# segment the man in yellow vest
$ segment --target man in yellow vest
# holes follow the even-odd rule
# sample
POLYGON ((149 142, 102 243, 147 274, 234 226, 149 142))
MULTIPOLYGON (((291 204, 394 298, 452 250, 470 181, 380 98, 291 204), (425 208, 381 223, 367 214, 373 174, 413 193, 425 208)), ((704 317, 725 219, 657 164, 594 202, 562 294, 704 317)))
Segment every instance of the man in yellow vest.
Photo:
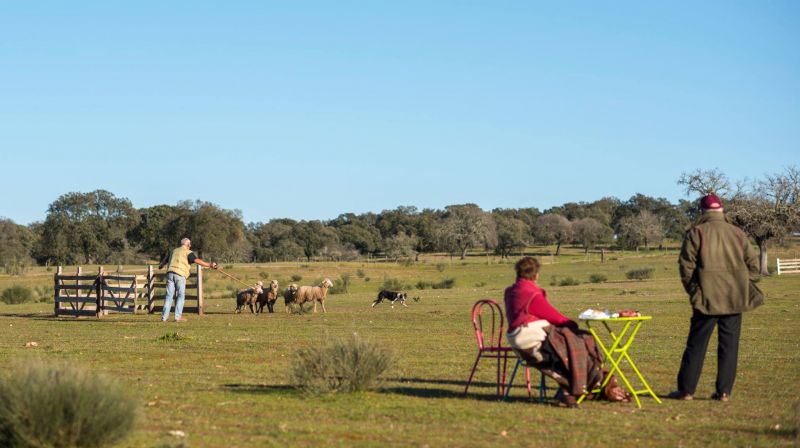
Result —
POLYGON ((182 312, 184 305, 186 280, 190 274, 190 264, 195 263, 201 266, 217 269, 218 267, 217 263, 208 263, 198 257, 190 250, 191 242, 189 238, 183 238, 181 241, 181 246, 173 250, 169 255, 163 259, 159 266, 159 270, 166 266, 168 271, 166 277, 166 295, 162 315, 162 321, 167 322, 174 295, 177 291, 177 298, 175 306, 175 322, 185 322, 186 318, 182 317, 182 312))

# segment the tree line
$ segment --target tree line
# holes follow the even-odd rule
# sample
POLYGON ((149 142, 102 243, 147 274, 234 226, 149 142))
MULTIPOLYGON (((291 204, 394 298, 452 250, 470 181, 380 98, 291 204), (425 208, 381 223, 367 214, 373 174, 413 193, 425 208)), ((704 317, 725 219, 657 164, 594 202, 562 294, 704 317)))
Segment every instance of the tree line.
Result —
MULTIPOLYGON (((636 194, 625 201, 609 196, 592 202, 571 202, 544 210, 533 207, 484 210, 474 204, 451 205, 441 209, 418 209, 410 205, 376 213, 344 213, 331 220, 299 221, 287 218, 245 224, 241 212, 202 201, 184 201, 177 204, 137 208, 128 200, 101 189, 88 193, 68 192, 50 204, 45 221, 23 226, 6 219, 0 220, 0 263, 7 273, 17 273, 31 265, 115 263, 119 264, 140 263, 157 258, 176 245, 182 237, 189 236, 201 257, 224 262, 258 262, 305 259, 352 260, 361 257, 384 256, 393 259, 413 259, 422 253, 443 252, 464 258, 471 249, 491 250, 503 258, 534 244, 556 245, 555 254, 559 255, 563 244, 578 244, 587 252, 599 244, 628 249, 657 246, 666 239, 679 240, 698 213, 697 200, 680 200, 676 205, 665 199, 636 194)), ((691 197, 713 192, 722 196, 729 218, 745 230, 761 249, 762 267, 766 270, 767 241, 785 237, 799 228, 798 193, 800 170, 791 166, 782 172, 754 181, 731 181, 719 170, 700 170, 682 175, 677 181, 691 197)))

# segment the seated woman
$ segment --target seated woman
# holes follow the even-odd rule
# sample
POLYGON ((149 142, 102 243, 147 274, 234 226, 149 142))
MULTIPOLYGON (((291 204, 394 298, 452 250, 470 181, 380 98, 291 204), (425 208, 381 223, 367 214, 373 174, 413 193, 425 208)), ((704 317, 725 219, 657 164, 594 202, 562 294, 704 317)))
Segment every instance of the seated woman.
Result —
POLYGON ((602 356, 590 333, 578 329, 577 323, 564 316, 548 302, 545 291, 538 287, 536 283, 539 277, 540 264, 534 257, 524 257, 515 264, 517 278, 516 282, 505 290, 504 298, 507 317, 509 323, 508 336, 509 343, 514 350, 529 366, 534 367, 555 380, 562 387, 561 399, 564 404, 571 407, 576 406, 576 398, 598 386, 603 379, 602 366, 602 356))

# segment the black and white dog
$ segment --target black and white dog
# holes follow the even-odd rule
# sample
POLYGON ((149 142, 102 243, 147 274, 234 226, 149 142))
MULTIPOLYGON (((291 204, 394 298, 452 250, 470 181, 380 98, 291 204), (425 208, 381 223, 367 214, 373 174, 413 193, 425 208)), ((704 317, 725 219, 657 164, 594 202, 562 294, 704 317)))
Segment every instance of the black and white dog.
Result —
POLYGON ((399 301, 401 305, 406 306, 405 301, 406 297, 406 293, 402 292, 396 292, 384 290, 381 290, 378 295, 375 301, 373 302, 372 307, 376 306, 378 304, 383 300, 388 300, 391 302, 391 306, 393 309, 395 301, 399 301))

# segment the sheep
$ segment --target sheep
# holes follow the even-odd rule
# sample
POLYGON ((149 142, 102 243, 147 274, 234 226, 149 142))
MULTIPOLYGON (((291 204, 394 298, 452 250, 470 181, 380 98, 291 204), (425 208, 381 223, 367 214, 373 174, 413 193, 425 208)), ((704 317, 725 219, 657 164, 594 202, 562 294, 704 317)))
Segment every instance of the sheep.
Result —
POLYGON ((299 287, 295 284, 290 284, 285 290, 283 295, 285 302, 285 308, 287 315, 290 310, 290 304, 295 303, 296 293, 299 287))
POLYGON ((323 312, 326 312, 324 302, 329 288, 333 286, 333 284, 330 279, 326 278, 323 281, 320 286, 302 286, 297 290, 296 297, 296 302, 301 306, 308 301, 314 301, 314 312, 316 312, 317 301, 321 304, 323 312))
POLYGON ((274 313, 273 305, 277 299, 278 295, 278 283, 276 280, 272 280, 269 285, 268 289, 264 290, 262 294, 259 294, 258 298, 257 313, 263 312, 264 305, 268 306, 269 313, 274 313))
POLYGON ((237 304, 236 313, 241 313, 246 304, 249 308, 251 313, 255 313, 254 305, 256 304, 259 295, 263 294, 263 284, 260 280, 254 288, 241 289, 236 295, 237 304))

